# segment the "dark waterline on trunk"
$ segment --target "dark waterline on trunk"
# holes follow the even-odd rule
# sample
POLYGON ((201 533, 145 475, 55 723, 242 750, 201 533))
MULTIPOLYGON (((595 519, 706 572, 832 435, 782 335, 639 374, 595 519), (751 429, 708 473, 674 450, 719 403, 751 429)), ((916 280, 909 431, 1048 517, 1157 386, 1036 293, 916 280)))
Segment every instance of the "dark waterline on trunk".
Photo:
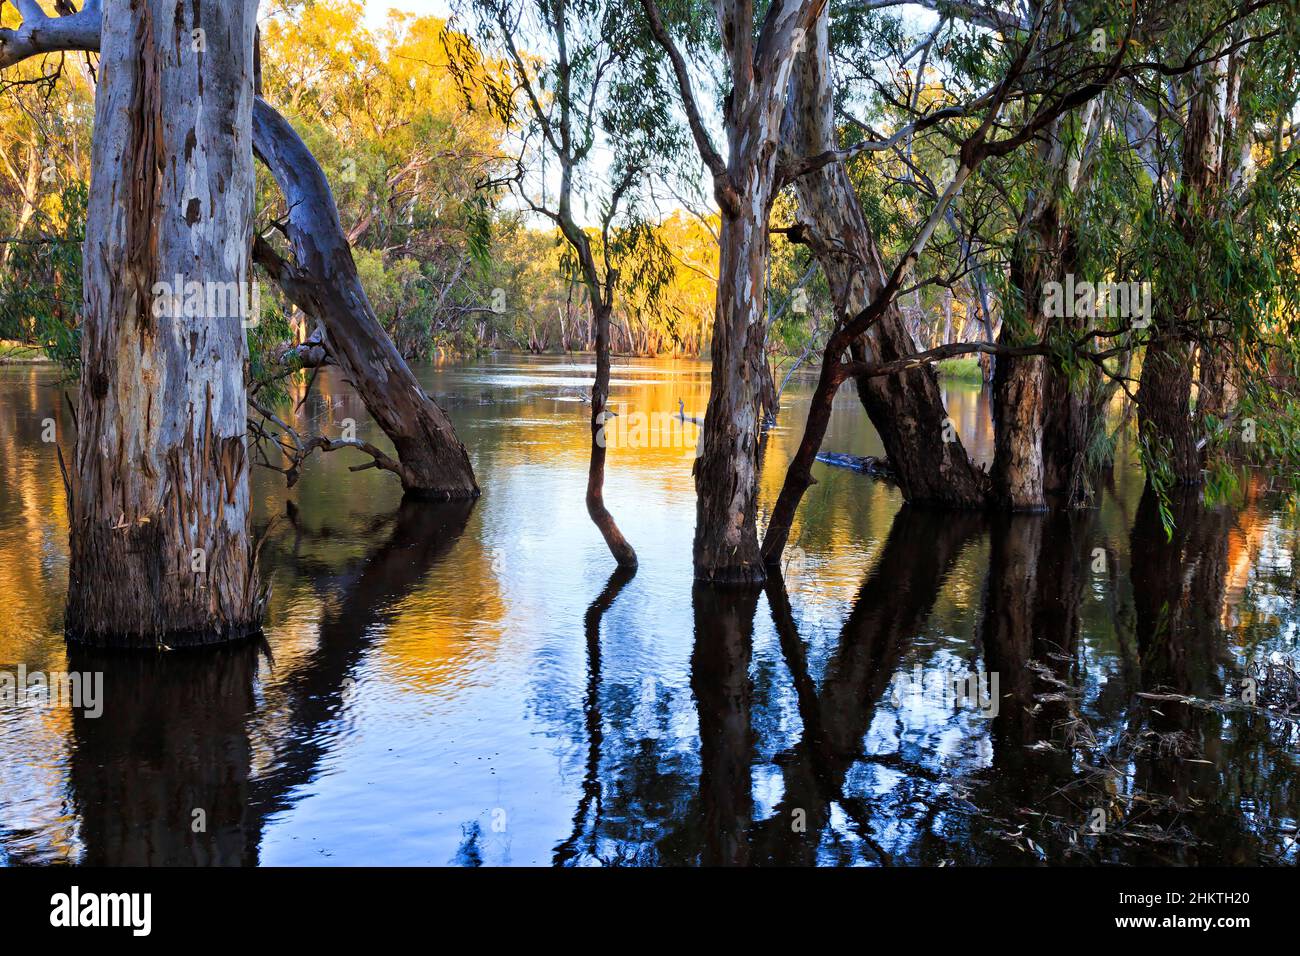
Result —
MULTIPOLYGON (((1297 734, 1289 722, 1137 696, 1141 692, 1224 699, 1253 662, 1275 652, 1295 657, 1297 520, 1265 499, 1230 515, 1174 501, 1181 530, 1168 542, 1135 465, 1122 454, 1097 509, 1067 516, 944 514, 902 507, 897 488, 818 462, 780 567, 761 593, 696 586, 692 569, 694 428, 668 427, 679 406, 701 418, 709 396, 705 363, 616 359, 609 402, 623 420, 611 432, 606 498, 642 559, 636 575, 611 575, 609 552, 585 510, 592 366, 586 359, 506 357, 473 366, 416 369, 469 448, 484 495, 477 503, 403 504, 399 482, 375 470, 351 474, 348 451, 313 460, 294 489, 260 468, 252 484, 257 528, 277 516, 262 557, 272 588, 264 645, 146 656, 67 649, 61 636, 68 569, 66 511, 54 447, 41 441, 44 418, 55 418, 66 453, 73 429, 52 368, 0 368, 0 673, 103 673, 103 715, 0 701, 0 862, 232 864, 660 864, 1217 863, 1295 862, 1297 734), (942 679, 997 671, 996 714, 935 692, 942 679), (1100 807, 1107 832, 1084 832, 1100 807)), ((768 435, 759 487, 761 529, 802 431, 813 378, 792 380, 778 424, 768 435)), ((354 417, 360 438, 387 445, 340 376, 324 372, 303 410, 309 435, 354 417)), ((964 386, 945 389, 945 403, 968 451, 984 463, 993 453, 986 395, 964 386)), ((883 454, 850 385, 836 397, 824 451, 883 454)))

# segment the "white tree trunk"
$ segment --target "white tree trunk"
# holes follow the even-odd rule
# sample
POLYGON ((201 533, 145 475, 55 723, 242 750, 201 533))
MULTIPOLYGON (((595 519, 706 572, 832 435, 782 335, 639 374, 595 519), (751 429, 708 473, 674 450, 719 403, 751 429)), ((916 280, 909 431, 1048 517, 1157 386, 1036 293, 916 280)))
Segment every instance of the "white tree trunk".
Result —
POLYGON ((142 645, 214 642, 256 631, 262 606, 251 538, 244 371, 247 348, 243 321, 251 294, 231 300, 229 291, 249 288, 254 185, 251 125, 256 0, 178 3, 161 0, 105 0, 84 262, 83 369, 72 492, 71 557, 67 629, 72 638, 98 643, 142 645))

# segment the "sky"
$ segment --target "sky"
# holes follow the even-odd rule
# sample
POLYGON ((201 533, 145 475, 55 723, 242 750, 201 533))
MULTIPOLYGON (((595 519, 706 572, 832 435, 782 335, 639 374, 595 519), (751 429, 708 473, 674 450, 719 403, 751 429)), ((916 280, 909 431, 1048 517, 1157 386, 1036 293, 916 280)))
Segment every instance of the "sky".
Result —
POLYGON ((395 9, 419 15, 431 15, 446 18, 450 12, 450 3, 446 0, 364 0, 366 14, 372 25, 382 22, 388 10, 395 9))

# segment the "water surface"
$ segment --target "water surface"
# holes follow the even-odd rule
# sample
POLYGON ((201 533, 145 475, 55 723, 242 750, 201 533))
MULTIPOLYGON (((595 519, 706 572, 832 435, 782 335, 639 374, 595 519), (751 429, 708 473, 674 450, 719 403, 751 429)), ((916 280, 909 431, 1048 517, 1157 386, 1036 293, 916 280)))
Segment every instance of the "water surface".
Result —
MULTIPOLYGON (((1259 488, 1235 510, 1174 503, 1180 524, 1170 540, 1134 466, 1123 460, 1089 513, 992 519, 905 509, 895 488, 820 464, 793 531, 784 582, 747 596, 694 586, 689 565, 695 506, 689 444, 610 450, 606 500, 642 561, 634 577, 619 576, 585 510, 589 361, 505 356, 419 372, 468 445, 484 496, 475 505, 403 506, 397 483, 345 451, 312 460, 295 489, 264 468, 255 473, 256 524, 270 527, 262 561, 273 585, 265 643, 209 652, 114 655, 67 649, 60 633, 67 572, 66 511, 54 447, 41 441, 44 419, 55 418, 66 450, 73 434, 62 389, 50 367, 0 367, 0 671, 103 671, 104 715, 30 705, 0 707, 0 863, 599 865, 696 864, 1295 863, 1296 725, 1233 706, 1240 680, 1269 655, 1296 656, 1296 518, 1259 488), (934 692, 941 678, 997 674, 996 708, 934 692)), ((612 400, 627 415, 705 409, 707 364, 637 358, 614 365, 612 400)), ((347 418, 378 445, 383 437, 339 375, 323 373, 299 414, 303 431, 336 434, 347 418)), ((772 506, 812 385, 795 378, 765 452, 763 511, 772 506)), ((878 455, 881 449, 850 387, 839 395, 825 450, 878 455)), ((975 387, 952 386, 946 399, 963 441, 985 460, 991 451, 987 400, 975 387)))

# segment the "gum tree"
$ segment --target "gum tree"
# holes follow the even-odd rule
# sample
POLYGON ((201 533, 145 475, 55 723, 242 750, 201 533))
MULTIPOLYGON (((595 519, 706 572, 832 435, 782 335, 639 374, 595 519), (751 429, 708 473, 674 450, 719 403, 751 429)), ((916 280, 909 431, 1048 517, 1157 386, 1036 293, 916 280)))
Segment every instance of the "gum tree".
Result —
MULTIPOLYGON (((840 318, 827 343, 804 434, 788 469, 763 542, 763 558, 769 565, 779 563, 799 501, 812 482, 811 469, 829 423, 832 403, 839 386, 849 378, 892 377, 955 355, 983 352, 999 355, 999 359, 1048 355, 1051 347, 1044 341, 1021 344, 957 343, 881 362, 860 361, 846 356, 853 342, 880 323, 912 278, 920 258, 965 182, 987 160, 1005 157, 1040 138, 1061 117, 1088 103, 1105 89, 1122 70, 1123 48, 1108 60, 1098 62, 1076 57, 1080 38, 1074 31, 1044 49, 1040 44, 1047 27, 1046 13, 1039 13, 1029 31, 996 55, 999 77, 991 89, 958 108, 936 112, 930 121, 902 128, 898 137, 916 132, 916 127, 949 121, 948 135, 958 142, 956 168, 879 289, 860 311, 840 318), (1062 70, 1058 65, 1061 61, 1082 62, 1082 67, 1062 70)), ((794 165, 795 173, 805 173, 849 157, 851 150, 831 150, 794 165)), ((870 143, 857 150, 882 147, 870 143)))
MULTIPOLYGON (((252 141, 256 156, 266 164, 284 195, 287 214, 278 225, 290 246, 286 256, 267 240, 257 243, 256 257, 289 298, 322 326, 325 360, 335 364, 356 388, 398 453, 396 461, 361 443, 334 441, 325 447, 358 447, 372 455, 374 464, 396 474, 409 494, 434 499, 476 498, 479 492, 467 454, 445 412, 427 395, 379 322, 359 278, 347 237, 341 226, 330 186, 318 162, 288 122, 259 95, 253 101, 252 141)), ((81 11, 48 17, 35 0, 27 0, 19 6, 24 18, 19 28, 0 30, 0 70, 31 57, 66 51, 98 51, 100 47, 101 2, 89 0, 81 11)))
MULTIPOLYGON (((604 500, 610 372, 610 324, 617 296, 639 291, 653 305, 657 288, 667 278, 666 253, 637 210, 645 182, 654 174, 660 157, 672 153, 671 122, 662 103, 647 102, 637 74, 645 42, 638 24, 616 4, 587 0, 475 0, 477 41, 497 48, 507 67, 505 85, 488 96, 495 111, 521 142, 513 188, 525 206, 558 229, 587 300, 595 333, 596 372, 591 394, 589 471, 586 495, 587 510, 620 568, 636 568, 636 552, 620 531, 604 500), (599 204, 598 220, 592 229, 579 222, 575 201, 599 204), (601 184, 593 167, 600 152, 609 153, 608 184, 601 184), (519 45, 525 37, 543 48, 523 50, 519 45), (556 184, 545 182, 547 168, 558 170, 556 184)), ((467 72, 467 81, 482 82, 481 77, 467 72)))
POLYGON ((469 498, 479 494, 467 456, 444 412, 425 394, 378 322, 360 284, 324 175, 293 129, 256 95, 255 4, 163 10, 162 3, 90 0, 83 9, 49 17, 35 0, 21 0, 21 25, 0 31, 0 70, 42 53, 100 50, 87 248, 84 262, 83 371, 77 446, 68 480, 72 552, 67 627, 73 637, 105 643, 211 642, 236 637, 259 627, 262 601, 249 525, 243 313, 181 306, 158 283, 220 292, 249 288, 254 146, 285 192, 291 212, 283 224, 294 257, 263 255, 289 296, 321 320, 329 356, 355 385, 398 450, 397 462, 366 443, 327 441, 321 447, 358 446, 399 477, 408 493, 433 498, 469 498))
POLYGON ((82 380, 78 405, 78 434, 69 490, 71 539, 67 631, 76 640, 141 644, 205 642, 242 636, 259 628, 263 601, 251 535, 244 372, 247 349, 241 310, 184 307, 181 301, 197 287, 210 307, 212 290, 249 289, 253 214, 252 85, 256 0, 178 8, 163 0, 108 0, 104 12, 83 275, 82 380))
POLYGON ((722 116, 726 137, 726 156, 718 151, 709 134, 688 66, 655 0, 641 0, 652 34, 669 60, 693 138, 712 181, 714 198, 720 211, 718 287, 711 352, 711 392, 704 423, 701 454, 696 463, 697 514, 693 551, 696 578, 719 584, 754 585, 766 579, 755 524, 762 393, 768 374, 765 356, 766 322, 765 272, 770 252, 769 219, 778 188, 777 163, 781 124, 795 52, 809 34, 827 0, 773 0, 759 19, 751 0, 717 0, 713 7, 729 85, 722 116))
MULTIPOLYGON (((887 279, 879 244, 857 194, 846 162, 838 158, 802 175, 798 164, 839 151, 834 83, 828 38, 829 9, 823 9, 815 28, 798 57, 783 132, 784 173, 790 180, 798 203, 799 223, 790 236, 808 245, 826 277, 841 322, 863 310, 881 292, 887 279)), ((934 369, 928 363, 893 376, 858 377, 856 384, 860 400, 879 436, 904 498, 911 503, 960 508, 982 508, 986 502, 989 481, 969 458, 959 438, 944 429, 947 416, 934 369)), ((848 346, 853 360, 873 364, 908 358, 918 351, 896 300, 891 300, 877 322, 848 346)), ((886 146, 882 143, 858 143, 857 153, 886 146)))

